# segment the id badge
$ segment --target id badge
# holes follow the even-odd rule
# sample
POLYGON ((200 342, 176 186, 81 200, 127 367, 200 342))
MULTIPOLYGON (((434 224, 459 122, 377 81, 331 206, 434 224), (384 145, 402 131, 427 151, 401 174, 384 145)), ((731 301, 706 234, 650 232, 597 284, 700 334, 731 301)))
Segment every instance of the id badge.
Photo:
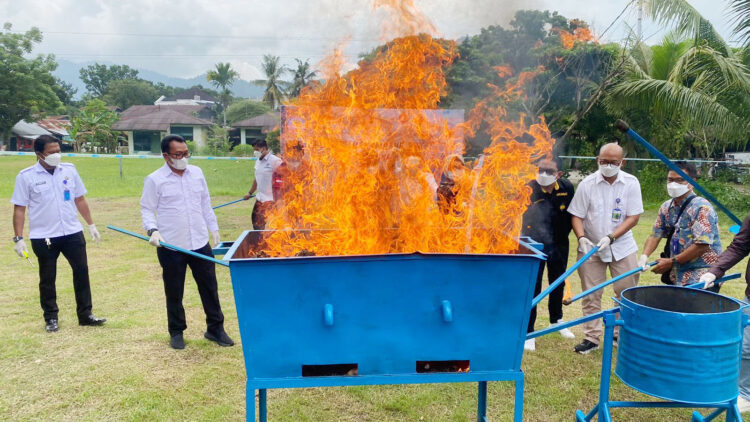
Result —
POLYGON ((622 216, 622 210, 619 208, 614 208, 612 214, 612 222, 618 222, 621 220, 622 216))

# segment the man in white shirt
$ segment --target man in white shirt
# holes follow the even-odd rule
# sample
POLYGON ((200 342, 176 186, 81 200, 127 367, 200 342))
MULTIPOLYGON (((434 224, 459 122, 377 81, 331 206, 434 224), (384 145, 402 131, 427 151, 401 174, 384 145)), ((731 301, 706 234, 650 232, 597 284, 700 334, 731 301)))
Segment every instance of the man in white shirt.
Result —
POLYGON ((273 205, 273 174, 282 165, 282 159, 271 153, 265 140, 260 140, 253 143, 254 155, 257 159, 255 166, 254 180, 250 190, 244 197, 245 200, 249 199, 253 193, 257 191, 256 196, 256 200, 252 212, 252 222, 254 229, 259 230, 265 229, 266 221, 266 214, 273 205))
POLYGON ((22 237, 27 207, 29 212, 29 237, 39 265, 39 281, 40 299, 47 332, 58 331, 58 308, 56 300, 56 263, 61 252, 68 261, 72 270, 79 325, 102 326, 107 319, 92 316, 92 303, 86 253, 86 244, 82 226, 77 217, 78 211, 87 223, 92 239, 99 241, 100 235, 93 221, 85 198, 86 190, 82 181, 74 166, 68 163, 61 163, 60 145, 57 139, 48 135, 42 135, 34 141, 34 149, 38 160, 36 164, 21 171, 16 178, 14 191, 10 202, 14 204, 13 226, 15 234, 14 249, 20 257, 28 258, 28 249, 22 237))
MULTIPOLYGON (((597 160, 599 170, 588 176, 579 184, 569 209, 572 219, 573 230, 578 240, 578 260, 596 245, 601 249, 578 269, 583 291, 591 288, 607 280, 606 271, 608 267, 613 278, 638 267, 637 247, 631 230, 638 222, 643 209, 640 185, 637 178, 619 169, 624 162, 624 150, 614 142, 601 147, 597 160)), ((585 339, 573 349, 578 353, 586 354, 598 348, 602 330, 602 324, 600 318, 583 324, 585 339)), ((582 307, 584 316, 601 311, 602 290, 600 290, 582 298, 582 307)), ((636 274, 613 284, 615 295, 619 298, 620 292, 637 284, 640 275, 636 274)))
POLYGON ((184 139, 176 135, 169 135, 162 139, 161 148, 165 162, 163 166, 146 177, 140 203, 143 227, 150 236, 150 243, 157 248, 157 256, 163 270, 162 275, 165 289, 170 346, 175 349, 185 349, 183 332, 187 327, 182 303, 186 270, 188 265, 196 282, 206 316, 207 330, 203 337, 222 346, 231 346, 235 344, 225 332, 223 326, 224 318, 220 304, 214 263, 159 246, 162 242, 208 256, 213 257, 208 235, 210 230, 215 246, 220 243, 217 220, 210 203, 209 191, 203 173, 199 167, 188 165, 189 152, 184 139))

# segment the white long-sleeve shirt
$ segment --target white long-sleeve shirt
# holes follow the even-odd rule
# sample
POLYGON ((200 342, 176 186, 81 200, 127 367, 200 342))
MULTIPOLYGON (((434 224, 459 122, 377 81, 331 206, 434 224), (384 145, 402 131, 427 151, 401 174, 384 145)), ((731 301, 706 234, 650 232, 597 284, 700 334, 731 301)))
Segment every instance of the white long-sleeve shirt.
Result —
POLYGON ((209 191, 202 170, 198 167, 189 164, 181 177, 177 174, 166 164, 146 177, 140 202, 143 227, 146 231, 154 228, 159 231, 165 242, 185 249, 194 250, 200 249, 208 243, 208 232, 218 231, 218 223, 211 205, 209 191))

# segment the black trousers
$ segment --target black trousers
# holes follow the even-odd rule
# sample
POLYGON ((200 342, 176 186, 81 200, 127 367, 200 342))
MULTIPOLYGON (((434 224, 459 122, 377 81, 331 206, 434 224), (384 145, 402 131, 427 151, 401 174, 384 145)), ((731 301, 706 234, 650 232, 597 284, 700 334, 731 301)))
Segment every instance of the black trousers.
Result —
MULTIPOLYGON (((550 251, 549 247, 545 245, 545 251, 548 255, 547 261, 541 261, 535 287, 534 297, 538 296, 542 291, 544 267, 547 266, 548 282, 550 284, 566 271, 567 265, 568 250, 556 250, 550 251)), ((562 301, 564 294, 565 284, 563 283, 553 290, 548 297, 548 307, 550 323, 555 323, 563 318, 562 301)), ((533 307, 531 311, 527 332, 533 332, 537 316, 537 307, 533 307)))
MULTIPOLYGON (((217 333, 222 332, 224 318, 221 308, 218 295, 218 289, 214 263, 163 247, 159 247, 156 252, 163 271, 163 278, 166 300, 168 323, 168 329, 171 335, 180 333, 187 328, 184 308, 182 303, 183 299, 185 279, 187 266, 189 266, 196 282, 206 317, 208 332, 217 333)), ((193 251, 208 256, 214 256, 210 246, 206 243, 205 247, 193 251)))
POLYGON ((79 321, 82 321, 91 315, 92 303, 87 262, 86 243, 83 231, 65 236, 49 238, 49 246, 45 239, 31 239, 32 250, 38 259, 40 283, 39 281, 40 301, 45 320, 58 319, 58 308, 56 300, 56 263, 61 252, 72 268, 74 290, 79 321))

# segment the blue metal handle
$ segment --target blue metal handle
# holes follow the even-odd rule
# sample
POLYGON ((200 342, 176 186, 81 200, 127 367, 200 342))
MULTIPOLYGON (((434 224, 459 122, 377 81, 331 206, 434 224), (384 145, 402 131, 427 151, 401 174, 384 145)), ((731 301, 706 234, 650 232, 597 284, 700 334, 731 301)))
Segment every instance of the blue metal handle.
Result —
POLYGON ((622 120, 617 120, 615 125, 619 130, 628 135, 646 148, 655 156, 665 163, 669 169, 676 172, 685 180, 693 186, 704 196, 716 205, 738 225, 742 225, 742 221, 737 217, 712 195, 668 158, 656 148, 629 127, 627 123, 622 120))
POLYGON ((334 312, 333 305, 331 304, 325 304, 324 307, 324 321, 325 325, 329 326, 333 326, 334 322, 334 312))
POLYGON ((565 272, 552 283, 549 287, 536 297, 532 300, 532 307, 537 306, 539 302, 557 288, 561 284, 576 270, 587 260, 600 249, 597 245, 595 247, 574 264, 565 272))
POLYGON ((575 320, 562 323, 559 323, 542 330, 532 332, 527 334, 526 339, 531 339, 555 332, 590 321, 601 318, 608 313, 616 313, 620 311, 619 306, 611 309, 601 311, 575 320))
MULTIPOLYGON (((617 282, 622 279, 642 271, 641 267, 636 268, 613 278, 589 289, 577 295, 567 302, 564 302, 565 305, 569 305, 574 302, 592 293, 617 282)), ((653 266, 658 263, 655 261, 648 264, 649 266, 653 266)))
POLYGON ((443 300, 442 303, 442 314, 444 322, 448 322, 449 323, 453 321, 453 315, 451 302, 447 300, 443 300))
MULTIPOLYGON (((714 281, 714 284, 720 284, 726 281, 727 281, 741 277, 741 273, 734 273, 736 274, 727 275, 714 281)), ((702 289, 702 287, 706 283, 702 282, 699 282, 684 286, 688 288, 698 289, 702 289)))
MULTIPOLYGON (((229 264, 225 261, 201 254, 185 249, 164 242, 160 242, 161 246, 189 255, 224 266, 229 268, 229 264)), ((125 234, 144 240, 149 241, 148 237, 111 225, 107 225, 107 228, 125 234)))
MULTIPOLYGON (((247 199, 242 198, 236 200, 213 207, 212 209, 217 209, 223 207, 239 202, 245 201, 247 199)), ((248 199, 253 197, 256 195, 251 195, 248 199)))

